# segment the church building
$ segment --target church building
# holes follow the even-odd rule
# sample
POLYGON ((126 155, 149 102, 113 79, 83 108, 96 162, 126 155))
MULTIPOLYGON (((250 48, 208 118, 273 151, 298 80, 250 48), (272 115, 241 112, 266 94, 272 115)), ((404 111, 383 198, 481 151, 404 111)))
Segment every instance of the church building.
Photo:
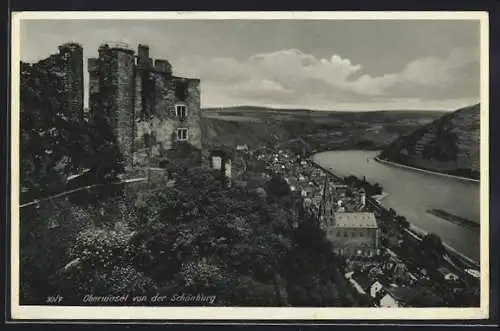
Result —
POLYGON ((324 227, 328 238, 333 244, 336 253, 348 257, 371 257, 378 255, 380 247, 379 242, 379 229, 374 214, 369 212, 335 212, 332 216, 327 218, 324 227))

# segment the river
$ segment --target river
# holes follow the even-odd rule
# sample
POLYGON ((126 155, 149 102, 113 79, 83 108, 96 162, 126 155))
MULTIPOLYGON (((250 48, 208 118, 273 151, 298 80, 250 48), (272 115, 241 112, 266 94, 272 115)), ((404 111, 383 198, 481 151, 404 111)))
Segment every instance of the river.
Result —
POLYGON ((366 175, 366 180, 372 183, 379 183, 389 195, 382 201, 385 207, 395 209, 397 213, 404 216, 417 227, 428 232, 437 234, 447 244, 478 263, 480 254, 480 239, 479 230, 467 228, 443 219, 428 213, 429 209, 440 209, 450 213, 480 223, 480 195, 479 182, 469 182, 443 176, 419 172, 409 169, 400 168, 380 163, 373 159, 380 153, 376 151, 332 151, 315 154, 312 158, 316 163, 340 176, 354 175, 360 178, 366 175))

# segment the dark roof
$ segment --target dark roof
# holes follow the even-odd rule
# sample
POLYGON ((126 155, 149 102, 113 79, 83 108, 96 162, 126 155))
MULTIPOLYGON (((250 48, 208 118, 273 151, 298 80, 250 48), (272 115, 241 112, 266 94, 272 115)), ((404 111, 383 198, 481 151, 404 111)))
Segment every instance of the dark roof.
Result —
POLYGON ((437 269, 438 273, 443 277, 446 277, 448 275, 452 275, 457 276, 456 274, 447 268, 443 267, 437 269))
POLYGON ((406 287, 394 287, 390 286, 386 288, 386 290, 389 294, 399 302, 410 304, 414 302, 417 297, 419 296, 419 292, 414 288, 406 287))
POLYGON ((210 153, 210 157, 214 156, 218 156, 223 158, 229 156, 228 153, 229 155, 227 148, 223 147, 217 147, 217 149, 211 150, 210 153))
POLYGON ((367 292, 371 286, 372 284, 376 282, 377 281, 368 275, 369 274, 363 273, 357 273, 352 276, 352 277, 361 287, 361 288, 367 292))
POLYGON ((386 291, 399 302, 416 307, 438 307, 443 303, 440 297, 429 291, 423 288, 416 286, 418 287, 387 287, 386 291))

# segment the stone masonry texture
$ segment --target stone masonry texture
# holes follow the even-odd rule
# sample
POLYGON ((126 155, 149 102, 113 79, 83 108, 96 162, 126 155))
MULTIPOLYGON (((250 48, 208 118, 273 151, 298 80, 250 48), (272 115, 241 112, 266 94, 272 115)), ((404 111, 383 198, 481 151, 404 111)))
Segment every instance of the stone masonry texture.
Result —
POLYGON ((82 46, 76 43, 66 43, 58 46, 59 52, 37 62, 33 66, 41 68, 55 74, 57 78, 62 92, 61 97, 61 102, 64 106, 67 118, 78 119, 83 119, 83 97, 84 93, 83 82, 83 50, 82 46))
POLYGON ((167 60, 158 59, 154 61, 149 57, 149 47, 140 44, 137 57, 131 49, 114 48, 104 44, 99 50, 99 59, 90 59, 89 64, 91 113, 105 112, 109 117, 127 166, 158 166, 159 162, 185 156, 188 149, 190 157, 198 152, 201 159, 202 142, 201 135, 200 79, 183 78, 172 75, 172 67, 167 60), (181 128, 187 129, 188 136, 186 141, 177 141, 177 130, 181 128), (178 117, 175 110, 178 105, 186 106, 186 117, 178 117))

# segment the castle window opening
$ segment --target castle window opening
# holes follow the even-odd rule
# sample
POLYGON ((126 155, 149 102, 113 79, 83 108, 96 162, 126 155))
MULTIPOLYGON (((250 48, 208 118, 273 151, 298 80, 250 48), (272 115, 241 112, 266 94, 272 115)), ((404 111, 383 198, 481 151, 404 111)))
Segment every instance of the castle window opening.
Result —
POLYGON ((188 93, 188 86, 187 82, 183 81, 181 81, 176 84, 175 91, 176 96, 179 101, 185 101, 188 93))
POLYGON ((188 138, 188 129, 186 128, 178 128, 177 131, 177 140, 180 141, 186 141, 188 138))
POLYGON ((177 105, 175 106, 176 116, 182 118, 183 118, 187 117, 187 107, 184 105, 177 105))

